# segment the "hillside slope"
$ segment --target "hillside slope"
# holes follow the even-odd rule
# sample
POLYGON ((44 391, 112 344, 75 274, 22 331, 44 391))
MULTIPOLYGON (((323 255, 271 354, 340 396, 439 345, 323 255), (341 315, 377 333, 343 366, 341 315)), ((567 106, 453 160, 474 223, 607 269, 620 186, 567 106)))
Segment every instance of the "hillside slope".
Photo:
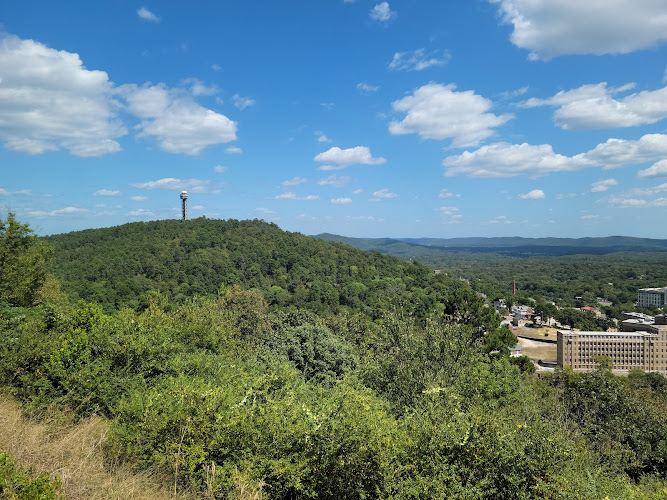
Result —
POLYGON ((397 299, 423 308, 456 286, 444 276, 434 276, 431 269, 377 253, 369 253, 344 245, 281 230, 278 226, 260 221, 214 220, 201 218, 189 221, 171 220, 132 223, 110 228, 92 229, 44 238, 54 247, 53 270, 70 296, 100 303, 109 311, 124 306, 136 307, 142 294, 154 290, 168 295, 178 302, 195 295, 217 294, 222 287, 237 285, 243 288, 259 288, 269 304, 302 306, 320 313, 346 306, 371 314, 384 301, 397 299))

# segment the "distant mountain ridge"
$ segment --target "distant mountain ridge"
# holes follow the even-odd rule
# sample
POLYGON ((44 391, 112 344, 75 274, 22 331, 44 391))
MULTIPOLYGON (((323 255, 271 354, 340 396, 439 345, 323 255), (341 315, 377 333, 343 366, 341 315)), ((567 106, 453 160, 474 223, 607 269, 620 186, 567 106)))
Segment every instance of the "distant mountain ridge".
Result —
POLYGON ((621 236, 570 238, 481 237, 453 238, 353 238, 325 233, 316 236, 317 238, 344 243, 368 251, 376 251, 404 257, 409 255, 417 258, 421 255, 431 255, 435 252, 462 251, 470 252, 495 253, 516 257, 539 256, 554 256, 580 254, 601 255, 620 252, 656 252, 667 251, 667 240, 621 236))

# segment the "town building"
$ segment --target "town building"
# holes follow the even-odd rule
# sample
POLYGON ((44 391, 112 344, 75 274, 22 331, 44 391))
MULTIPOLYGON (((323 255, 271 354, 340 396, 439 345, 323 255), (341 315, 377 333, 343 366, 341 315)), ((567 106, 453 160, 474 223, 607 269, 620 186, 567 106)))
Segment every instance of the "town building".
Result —
POLYGON ((586 312, 593 313, 597 319, 603 316, 599 309, 589 306, 585 306, 580 308, 581 312, 586 312))
POLYGON ((606 356, 610 358, 614 370, 625 371, 636 369, 667 374, 667 319, 663 316, 657 316, 653 324, 636 322, 623 322, 623 332, 599 332, 559 330, 557 337, 557 362, 560 367, 570 366, 576 371, 587 371, 595 369, 599 363, 595 361, 598 356, 606 356))
MULTIPOLYGON (((656 324, 656 319, 652 316, 647 315, 640 313, 622 313, 628 318, 621 321, 621 331, 626 332, 631 332, 646 331, 648 326, 656 324)), ((660 317, 659 315, 658 319, 659 321, 660 317)))
POLYGON ((522 348, 518 343, 516 346, 512 347, 509 348, 510 356, 511 357, 520 357, 523 355, 522 348))
POLYGON ((496 300, 495 300, 493 304, 494 304, 494 308, 499 312, 503 310, 507 310, 508 308, 507 304, 504 299, 500 298, 496 300))
POLYGON ((667 287, 662 288, 646 288, 638 290, 638 305, 641 307, 648 307, 652 305, 662 308, 667 302, 667 287))

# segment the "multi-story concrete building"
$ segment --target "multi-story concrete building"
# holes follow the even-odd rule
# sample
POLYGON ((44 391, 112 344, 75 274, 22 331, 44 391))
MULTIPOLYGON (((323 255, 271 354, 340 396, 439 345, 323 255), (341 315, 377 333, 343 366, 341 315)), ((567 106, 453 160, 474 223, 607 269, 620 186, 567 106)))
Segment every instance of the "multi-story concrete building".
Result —
POLYGON ((648 307, 652 305, 662 308, 667 302, 667 287, 663 288, 650 288, 640 289, 638 292, 638 305, 642 307, 648 307))
MULTIPOLYGON (((557 362, 560 367, 570 366, 577 371, 588 371, 597 368, 596 356, 607 356, 611 359, 614 370, 626 371, 632 369, 636 369, 667 374, 667 322, 664 316, 656 318, 656 324, 641 324, 641 331, 603 332, 590 332, 559 330, 557 338, 557 362)), ((629 326, 624 324, 624 328, 635 328, 640 325, 629 326)))

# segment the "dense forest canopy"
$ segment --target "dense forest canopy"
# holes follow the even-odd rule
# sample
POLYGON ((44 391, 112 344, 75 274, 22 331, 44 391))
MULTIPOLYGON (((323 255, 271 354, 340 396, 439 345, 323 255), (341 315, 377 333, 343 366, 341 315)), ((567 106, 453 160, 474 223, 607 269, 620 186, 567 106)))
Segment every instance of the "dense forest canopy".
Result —
MULTIPOLYGON (((491 499, 514 498, 665 498, 667 494, 667 380, 660 375, 635 372, 624 378, 614 376, 604 362, 594 373, 577 374, 567 370, 537 378, 509 356, 507 347, 517 341, 507 328, 499 328, 499 315, 462 281, 436 274, 426 266, 286 232, 260 221, 214 221, 203 219, 132 224, 49 237, 53 250, 51 268, 73 300, 69 303, 42 260, 20 273, 2 275, 20 281, 40 277, 28 303, 17 301, 8 286, 0 290, 0 381, 34 417, 46 417, 58 407, 77 419, 96 413, 110 420, 111 430, 103 446, 110 461, 152 471, 177 490, 209 498, 432 498, 491 499)), ((27 227, 16 222, 24 247, 44 251, 27 227)), ((9 262, 18 256, 9 249, 9 262)))
POLYGON ((94 229, 49 237, 44 240, 54 248, 52 263, 54 274, 61 280, 70 296, 96 302, 109 311, 125 306, 136 307, 141 295, 151 290, 167 294, 178 304, 196 295, 214 295, 227 285, 260 289, 270 306, 294 306, 320 312, 336 312, 343 306, 375 315, 389 301, 422 314, 461 284, 455 280, 434 274, 432 270, 424 266, 377 253, 362 252, 346 245, 326 242, 296 233, 283 232, 276 225, 260 221, 214 220, 201 218, 187 221, 138 222, 105 229, 94 229))
POLYGON ((614 304, 614 316, 621 310, 632 310, 639 288, 667 286, 667 241, 620 237, 567 239, 548 238, 536 239, 514 238, 470 238, 451 240, 418 239, 400 240, 346 238, 333 235, 318 235, 328 241, 342 241, 356 247, 398 256, 406 260, 416 260, 434 269, 439 269, 453 277, 466 279, 473 289, 491 297, 508 297, 515 285, 520 296, 555 301, 560 307, 598 306, 598 297, 614 304), (541 252, 545 249, 551 249, 549 253, 541 252))

